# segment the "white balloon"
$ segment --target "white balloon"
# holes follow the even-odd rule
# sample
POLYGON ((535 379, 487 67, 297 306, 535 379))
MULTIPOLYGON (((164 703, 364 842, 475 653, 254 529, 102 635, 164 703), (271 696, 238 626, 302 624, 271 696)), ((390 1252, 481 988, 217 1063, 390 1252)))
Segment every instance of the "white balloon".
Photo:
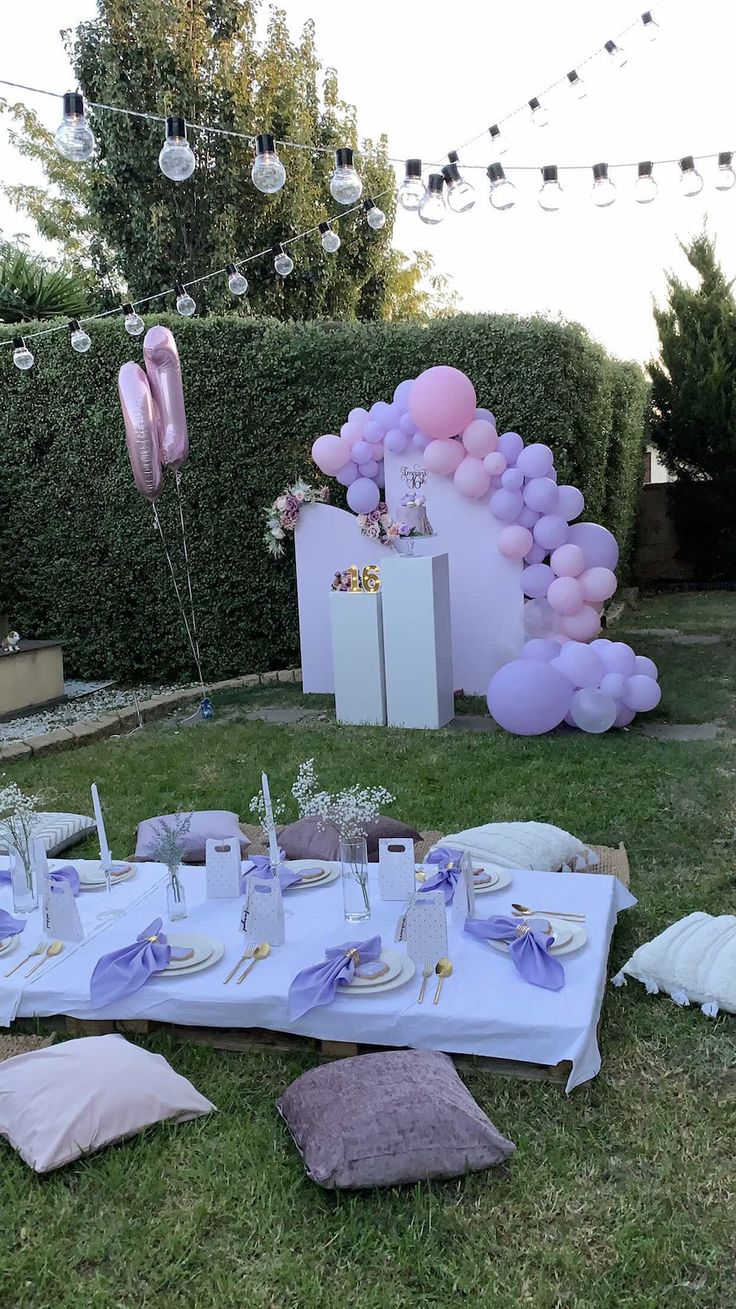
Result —
POLYGON ((615 722, 618 710, 618 706, 612 697, 599 689, 585 688, 574 692, 571 704, 571 715, 576 725, 582 730, 588 733, 599 734, 608 730, 615 722))

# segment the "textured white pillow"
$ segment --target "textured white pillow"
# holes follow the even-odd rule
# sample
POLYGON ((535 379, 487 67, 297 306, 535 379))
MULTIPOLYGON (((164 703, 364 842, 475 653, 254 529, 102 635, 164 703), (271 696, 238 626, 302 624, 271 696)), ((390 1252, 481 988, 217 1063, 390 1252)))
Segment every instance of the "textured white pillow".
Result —
POLYGON ((699 1003, 705 1015, 715 1017, 720 1009, 736 1014, 736 915, 713 916, 702 912, 694 912, 673 924, 651 941, 639 947, 613 980, 614 985, 624 985, 628 975, 644 983, 649 994, 665 991, 679 1005, 699 1003))
POLYGON ((175 1072, 163 1057, 137 1047, 116 1034, 73 1040, 10 1058, 0 1064, 0 1131, 30 1167, 42 1174, 134 1134, 155 1123, 170 1120, 181 1123, 212 1111, 215 1107, 184 1078, 175 1072))
POLYGON ((516 822, 512 823, 491 823, 444 836, 439 844, 469 851, 471 855, 481 861, 492 862, 502 867, 548 871, 573 870, 580 871, 598 864, 598 857, 578 839, 562 829, 549 824, 533 822, 516 822))
MULTIPOLYGON (((34 829, 33 837, 43 840, 47 854, 53 857, 82 840, 87 834, 96 832, 96 825, 93 818, 73 813, 38 813, 38 824, 34 829)), ((8 835, 2 823, 0 823, 0 851, 7 851, 8 835)))

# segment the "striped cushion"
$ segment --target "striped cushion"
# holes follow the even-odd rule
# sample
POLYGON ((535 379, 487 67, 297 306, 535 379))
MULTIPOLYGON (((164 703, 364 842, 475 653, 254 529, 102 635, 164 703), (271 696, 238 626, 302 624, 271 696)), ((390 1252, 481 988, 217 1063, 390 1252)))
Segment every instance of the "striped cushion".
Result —
MULTIPOLYGON (((49 856, 54 856, 76 844, 89 834, 95 832, 96 826, 93 818, 73 813, 38 813, 39 822, 33 833, 34 837, 42 839, 49 856)), ((0 822, 0 850, 7 851, 8 836, 3 824, 0 822)))

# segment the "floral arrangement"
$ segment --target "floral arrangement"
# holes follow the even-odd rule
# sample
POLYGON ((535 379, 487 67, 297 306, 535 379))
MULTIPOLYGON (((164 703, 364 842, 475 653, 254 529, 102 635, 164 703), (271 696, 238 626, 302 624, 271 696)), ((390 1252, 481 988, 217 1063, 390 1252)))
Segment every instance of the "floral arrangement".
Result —
POLYGON ((317 817, 320 827, 332 826, 343 840, 353 841, 366 837, 368 826, 378 819, 381 808, 394 802, 395 796, 383 787, 362 788, 356 784, 333 794, 320 789, 313 758, 300 764, 296 781, 292 787, 292 795, 296 801, 300 818, 317 817))
POLYGON ((389 513, 385 502, 380 502, 376 508, 369 513, 359 514, 357 518, 361 533, 385 546, 392 548, 396 539, 410 535, 412 531, 407 524, 394 522, 389 513))
MULTIPOLYGON (((269 835, 266 823, 266 809, 263 795, 260 791, 250 799, 249 812, 257 819, 264 840, 267 844, 269 835)), ((272 798, 272 812, 275 823, 281 821, 285 815, 285 806, 282 800, 272 798)))
POLYGON ((284 542, 287 532, 293 532, 304 504, 326 502, 329 498, 329 491, 327 487, 315 487, 300 479, 282 493, 264 511, 266 526, 264 541, 269 554, 274 558, 281 558, 284 553, 284 542))
POLYGON ((164 864, 173 876, 181 863, 186 849, 185 835, 189 832, 191 820, 191 813, 177 813, 172 824, 162 819, 156 824, 154 829, 155 835, 150 847, 149 856, 150 861, 164 864))
POLYGON ((33 836, 42 821, 38 809, 40 797, 23 793, 15 782, 0 788, 0 841, 13 846, 18 852, 27 871, 31 866, 33 836))

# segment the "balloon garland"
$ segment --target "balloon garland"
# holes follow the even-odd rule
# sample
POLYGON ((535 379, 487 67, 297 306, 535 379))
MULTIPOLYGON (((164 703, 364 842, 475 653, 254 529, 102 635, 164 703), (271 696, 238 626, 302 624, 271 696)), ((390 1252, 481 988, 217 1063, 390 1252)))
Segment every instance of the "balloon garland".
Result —
POLYGON ((629 725, 636 713, 654 709, 661 696, 656 665, 624 643, 599 638, 601 610, 617 589, 618 544, 606 527, 588 521, 574 522, 584 510, 584 495, 573 485, 558 485, 552 449, 540 442, 526 444, 514 430, 498 434, 493 412, 479 407, 472 381, 459 369, 441 364, 398 384, 390 404, 384 401, 351 410, 338 435, 325 433, 312 444, 312 458, 322 472, 346 486, 348 505, 356 513, 370 513, 379 502, 385 449, 399 454, 411 446, 422 452, 428 471, 452 478, 461 494, 473 500, 488 496, 489 511, 502 525, 498 549, 506 558, 521 561, 526 643, 521 657, 503 666, 491 680, 487 695, 490 712, 502 728, 521 735, 542 734, 565 722, 591 734, 629 725))

